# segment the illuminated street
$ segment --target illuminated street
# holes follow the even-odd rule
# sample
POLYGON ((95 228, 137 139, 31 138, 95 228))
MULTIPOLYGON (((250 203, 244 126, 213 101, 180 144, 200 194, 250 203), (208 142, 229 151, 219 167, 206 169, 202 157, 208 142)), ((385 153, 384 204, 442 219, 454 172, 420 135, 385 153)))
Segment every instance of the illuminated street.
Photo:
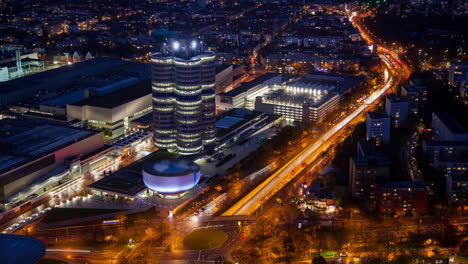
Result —
MULTIPOLYGON (((386 53, 384 48, 383 53, 380 57, 387 67, 386 74, 384 78, 384 83, 381 88, 373 93, 363 101, 363 104, 358 106, 354 111, 349 114, 330 129, 315 142, 304 150, 266 180, 232 207, 227 210, 223 215, 240 215, 251 214, 261 206, 263 202, 267 200, 292 179, 301 171, 301 168, 311 163, 317 159, 322 152, 327 150, 334 142, 329 141, 335 136, 353 120, 365 111, 369 105, 373 104, 384 94, 389 90, 393 88, 399 83, 400 79, 398 72, 406 72, 404 67, 400 66, 400 62, 396 62, 399 58, 389 58, 386 56, 394 56, 394 53, 386 53)), ((353 16, 349 19, 353 20, 353 16)))
POLYGON ((244 264, 468 264, 468 33, 466 27, 468 15, 466 0, 431 1, 195 0, 125 1, 121 0, 53 1, 0 0, 0 197, 0 264, 244 264))

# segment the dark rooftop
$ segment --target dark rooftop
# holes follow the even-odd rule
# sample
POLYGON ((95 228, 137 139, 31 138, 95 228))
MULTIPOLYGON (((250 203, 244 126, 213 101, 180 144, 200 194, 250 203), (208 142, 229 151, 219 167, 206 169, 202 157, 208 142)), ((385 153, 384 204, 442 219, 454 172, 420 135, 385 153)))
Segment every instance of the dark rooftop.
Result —
POLYGON ((414 79, 409 80, 415 85, 413 86, 416 86, 420 87, 425 86, 425 83, 420 79, 414 78, 414 79))
POLYGON ((279 75, 278 73, 265 73, 259 77, 249 82, 243 83, 237 88, 225 93, 224 93, 220 95, 229 96, 235 96, 247 91, 252 88, 265 82, 279 75))
POLYGON ((367 112, 367 117, 373 119, 389 118, 389 117, 386 113, 382 112, 367 112))
POLYGON ((153 113, 151 112, 149 113, 144 115, 138 118, 131 121, 131 123, 138 124, 147 125, 151 125, 151 124, 153 120, 153 113))
POLYGON ((381 184, 381 187, 384 189, 407 189, 411 188, 412 189, 424 189, 425 191, 429 191, 426 187, 422 182, 412 181, 399 181, 395 182, 388 182, 381 184))
POLYGON ((100 96, 92 96, 83 100, 71 104, 77 106, 82 106, 86 105, 105 108, 114 108, 126 103, 137 99, 144 96, 151 94, 151 83, 148 79, 137 84, 124 88, 112 93, 106 95, 100 96))
POLYGON ((131 197, 134 197, 145 190, 146 186, 143 181, 142 175, 138 173, 131 171, 126 170, 122 170, 115 173, 89 185, 89 188, 91 188, 102 191, 116 194, 120 194, 131 197))
POLYGON ((223 71, 228 68, 232 66, 231 64, 220 64, 222 65, 217 65, 215 69, 215 72, 218 73, 223 71))
POLYGON ((134 197, 145 190, 147 188, 143 181, 142 173, 142 169, 143 165, 147 162, 155 162, 160 161, 166 159, 174 159, 178 157, 177 154, 164 151, 158 150, 138 160, 126 167, 88 186, 90 188, 101 191, 111 193, 122 195, 130 197, 134 197))
POLYGON ((434 111, 433 114, 437 116, 445 125, 449 130, 453 133, 461 134, 468 133, 468 129, 463 128, 457 121, 457 120, 447 112, 443 111, 434 111))
POLYGON ((387 156, 370 156, 368 157, 352 157, 352 161, 354 162, 356 166, 390 166, 392 162, 391 161, 387 156))
MULTIPOLYGON (((0 173, 4 172, 36 159, 40 159, 46 155, 66 146, 102 132, 86 129, 50 124, 43 124, 30 128, 30 129, 14 135, 0 139, 0 143, 4 145, 0 151, 0 173)), ((7 174, 2 176, 1 181, 5 181, 5 178, 17 177, 17 174, 13 173, 12 175, 7 174)))
POLYGON ((392 103, 404 102, 408 102, 408 98, 407 97, 395 96, 387 96, 387 99, 392 103))
POLYGON ((287 91, 283 89, 277 89, 265 94, 263 97, 263 103, 270 103, 271 101, 276 102, 285 102, 293 104, 298 104, 302 105, 306 102, 310 105, 308 106, 316 108, 321 106, 325 103, 329 101, 338 94, 334 92, 326 94, 315 95, 307 93, 301 93, 295 94, 287 91))
POLYGON ((101 57, 90 60, 88 60, 74 64, 65 66, 31 75, 1 83, 0 84, 0 94, 14 90, 28 88, 32 86, 34 90, 44 89, 48 90, 52 90, 63 85, 80 76, 89 75, 89 76, 98 74, 124 64, 129 64, 130 62, 122 60, 101 57))
POLYGON ((228 111, 217 117, 216 128, 216 135, 218 139, 229 133, 242 126, 247 122, 263 114, 263 112, 237 108, 235 108, 228 111), (225 118, 229 118, 227 120, 223 121, 225 118))

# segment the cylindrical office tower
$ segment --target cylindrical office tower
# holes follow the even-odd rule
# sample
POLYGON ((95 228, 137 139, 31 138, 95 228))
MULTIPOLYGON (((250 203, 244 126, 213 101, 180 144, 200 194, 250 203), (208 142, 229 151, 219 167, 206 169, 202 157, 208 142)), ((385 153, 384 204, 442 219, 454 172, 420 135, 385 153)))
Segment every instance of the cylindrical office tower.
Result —
POLYGON ((152 80, 153 116, 153 122, 154 136, 155 134, 154 141, 157 148, 164 149, 171 149, 176 147, 176 132, 174 113, 175 109, 174 104, 175 101, 174 96, 175 91, 174 84, 174 57, 165 56, 161 55, 152 57, 152 80))
POLYGON ((215 139, 215 106, 214 102, 215 90, 215 53, 206 51, 202 51, 200 43, 192 38, 179 38, 171 41, 169 46, 164 45, 162 51, 152 55, 153 85, 153 127, 156 146, 161 149, 175 150, 184 155, 190 155, 200 153, 205 145, 212 143, 215 139))
POLYGON ((215 68, 214 64, 215 60, 215 54, 204 54, 200 55, 201 59, 201 69, 202 103, 202 123, 205 128, 203 135, 203 142, 205 145, 215 142, 215 123, 216 119, 215 114, 215 68))
POLYGON ((203 127, 201 122, 202 120, 202 94, 200 76, 200 57, 194 57, 189 59, 176 58, 175 73, 175 79, 176 91, 175 95, 176 103, 176 111, 175 115, 177 131, 177 149, 180 154, 192 154, 199 153, 202 149, 202 141, 203 127))

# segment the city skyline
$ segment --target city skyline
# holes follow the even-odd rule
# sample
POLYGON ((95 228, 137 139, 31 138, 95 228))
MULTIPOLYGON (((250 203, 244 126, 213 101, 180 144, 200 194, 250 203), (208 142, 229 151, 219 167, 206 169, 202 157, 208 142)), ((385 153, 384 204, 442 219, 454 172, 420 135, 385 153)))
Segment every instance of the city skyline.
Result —
POLYGON ((411 264, 468 263, 468 50, 468 4, 463 1, 406 1, 222 0, 90 0, 85 2, 46 0, 0 0, 0 263, 115 264, 148 264, 152 263, 225 264, 309 263, 314 264, 411 264))

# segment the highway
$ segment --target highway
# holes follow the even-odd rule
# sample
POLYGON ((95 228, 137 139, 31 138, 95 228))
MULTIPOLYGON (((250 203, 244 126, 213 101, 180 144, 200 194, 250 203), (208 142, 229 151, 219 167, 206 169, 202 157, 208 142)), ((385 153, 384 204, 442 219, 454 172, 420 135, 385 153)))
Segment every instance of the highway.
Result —
MULTIPOLYGON (((325 133, 314 143, 302 151, 288 162, 281 168, 260 184, 230 208, 224 212, 223 216, 240 215, 249 215, 253 213, 266 201, 270 198, 290 181, 294 178, 296 174, 300 172, 304 166, 310 164, 318 158, 322 152, 327 150, 332 143, 332 138, 341 131, 356 118, 366 110, 368 106, 376 102, 381 96, 394 87, 400 80, 398 72, 393 69, 402 69, 402 72, 406 72, 406 69, 396 55, 396 54, 380 47, 379 49, 382 53, 379 56, 385 64, 387 68, 384 75, 384 81, 380 88, 365 99, 362 104, 355 109, 346 117, 340 121, 325 133)), ((357 28, 362 32, 360 26, 357 28)), ((350 17, 352 21, 354 16, 350 17)))

